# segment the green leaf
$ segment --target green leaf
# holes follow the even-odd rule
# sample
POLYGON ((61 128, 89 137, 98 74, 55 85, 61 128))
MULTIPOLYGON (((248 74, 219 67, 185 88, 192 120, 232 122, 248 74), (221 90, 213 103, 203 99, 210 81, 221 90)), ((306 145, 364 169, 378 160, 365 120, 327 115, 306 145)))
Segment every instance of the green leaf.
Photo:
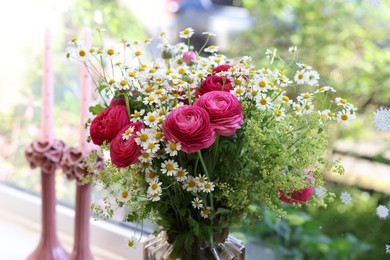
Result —
POLYGON ((218 208, 216 214, 216 215, 221 214, 227 214, 231 213, 231 210, 224 208, 218 208))
POLYGON ((98 104, 97 105, 89 107, 89 111, 94 115, 98 115, 100 113, 105 109, 102 105, 98 104))
POLYGON ((188 217, 188 221, 190 225, 192 228, 192 230, 196 236, 199 236, 200 235, 200 231, 199 224, 196 220, 193 219, 191 215, 188 217))

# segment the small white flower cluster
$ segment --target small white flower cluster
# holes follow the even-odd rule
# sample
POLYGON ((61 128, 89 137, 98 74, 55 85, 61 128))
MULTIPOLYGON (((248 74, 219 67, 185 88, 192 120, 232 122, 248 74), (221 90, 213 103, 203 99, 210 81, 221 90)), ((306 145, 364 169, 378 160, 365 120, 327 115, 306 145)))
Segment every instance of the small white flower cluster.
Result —
POLYGON ((376 212, 377 216, 381 219, 384 219, 388 217, 389 213, 389 209, 385 206, 384 205, 380 205, 376 208, 376 212))
POLYGON ((374 112, 374 126, 380 131, 390 131, 390 108, 387 108, 381 107, 374 112))
POLYGON ((386 249, 384 250, 386 250, 386 254, 390 254, 390 245, 386 245, 386 249))
POLYGON ((341 201, 345 204, 350 204, 352 200, 352 196, 347 192, 342 192, 340 197, 341 201))

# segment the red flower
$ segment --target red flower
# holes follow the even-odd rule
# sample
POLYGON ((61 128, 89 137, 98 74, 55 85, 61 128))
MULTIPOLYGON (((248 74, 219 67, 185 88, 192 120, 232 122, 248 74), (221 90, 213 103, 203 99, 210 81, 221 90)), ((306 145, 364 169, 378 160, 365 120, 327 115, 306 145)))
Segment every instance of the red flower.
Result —
POLYGON ((210 118, 208 112, 204 109, 198 106, 190 105, 186 105, 174 109, 167 117, 163 125, 164 134, 167 141, 172 140, 181 143, 181 150, 189 154, 211 146, 215 141, 216 137, 216 133, 210 126, 210 118))
POLYGON ((311 196, 314 191, 314 179, 310 171, 309 170, 305 170, 305 174, 309 177, 306 181, 307 183, 306 187, 301 190, 286 194, 284 191, 279 191, 280 195, 279 199, 284 202, 290 204, 298 204, 305 203, 311 196))
POLYGON ((208 112, 210 116, 211 126, 217 133, 223 136, 230 136, 234 134, 236 130, 240 128, 243 122, 243 117, 242 108, 240 103, 238 99, 232 94, 227 92, 221 91, 211 91, 201 96, 194 104, 203 108, 208 112))
POLYGON ((119 131, 115 137, 111 142, 110 147, 110 155, 112 163, 119 168, 123 168, 135 163, 138 159, 141 154, 141 148, 135 141, 136 136, 137 138, 136 132, 137 132, 144 128, 144 125, 140 122, 132 123, 125 126, 119 131), (132 132, 127 139, 124 139, 122 135, 124 132, 133 127, 132 132))
POLYGON ((126 106, 126 103, 124 98, 113 98, 111 101, 109 106, 111 107, 114 106, 126 106))
POLYGON ((216 67, 213 69, 213 73, 217 73, 223 71, 227 71, 233 66, 226 64, 222 64, 224 65, 220 65, 216 67))
POLYGON ((232 87, 230 79, 216 75, 212 75, 208 77, 207 77, 201 84, 199 88, 196 89, 196 97, 198 97, 208 92, 213 91, 223 91, 230 92, 231 89, 232 91, 232 87))
POLYGON ((118 105, 114 105, 104 110, 94 118, 91 124, 90 131, 90 135, 92 140, 94 144, 98 145, 102 145, 104 141, 110 142, 114 138, 121 128, 130 122, 127 112, 126 106, 118 105))

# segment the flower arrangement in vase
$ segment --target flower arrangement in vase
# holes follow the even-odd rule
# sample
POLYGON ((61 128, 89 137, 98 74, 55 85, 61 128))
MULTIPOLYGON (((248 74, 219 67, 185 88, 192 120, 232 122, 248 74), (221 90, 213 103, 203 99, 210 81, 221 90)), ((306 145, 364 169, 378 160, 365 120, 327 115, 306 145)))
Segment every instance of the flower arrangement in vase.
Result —
MULTIPOLYGON (((331 168, 341 171, 338 162, 328 162, 326 153, 329 136, 328 124, 333 121, 345 124, 354 119, 356 108, 345 99, 336 96, 334 88, 319 84, 320 76, 311 66, 296 62, 296 47, 290 48, 291 60, 289 64, 273 51, 267 50, 266 56, 270 61, 269 67, 256 67, 251 57, 246 56, 234 61, 219 53, 217 46, 206 46, 213 33, 205 32, 206 41, 202 49, 193 51, 190 40, 195 31, 187 27, 179 34, 187 43, 169 44, 163 33, 159 36, 161 56, 157 57, 147 56, 148 40, 143 42, 123 40, 114 47, 105 47, 102 42, 100 47, 82 46, 76 38, 72 40, 67 56, 75 58, 87 66, 96 84, 96 91, 100 96, 99 102, 89 109, 95 115, 90 125, 90 136, 93 143, 99 145, 108 158, 104 169, 90 181, 101 184, 109 193, 104 207, 93 205, 95 212, 108 218, 112 217, 117 206, 127 210, 125 222, 139 222, 145 219, 150 219, 161 228, 167 238, 168 258, 196 259, 205 253, 217 259, 221 249, 215 250, 215 245, 220 245, 227 237, 226 232, 231 225, 260 218, 263 207, 272 208, 282 216, 286 213, 278 206, 282 203, 302 204, 306 202, 318 205, 324 204, 323 198, 312 197, 313 188, 323 184, 322 174, 331 168)), ((102 40, 102 29, 97 29, 102 40)))

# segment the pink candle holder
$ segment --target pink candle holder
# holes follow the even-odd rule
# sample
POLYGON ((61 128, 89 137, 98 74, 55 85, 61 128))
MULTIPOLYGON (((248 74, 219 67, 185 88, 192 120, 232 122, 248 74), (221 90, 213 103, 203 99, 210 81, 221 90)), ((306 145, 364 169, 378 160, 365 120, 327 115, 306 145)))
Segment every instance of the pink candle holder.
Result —
POLYGON ((61 245, 58 239, 56 231, 56 214, 55 210, 56 204, 55 181, 55 172, 62 157, 65 145, 61 140, 54 140, 42 142, 38 141, 33 142, 25 151, 25 155, 32 169, 39 167, 41 168, 41 183, 42 189, 41 193, 42 203, 42 228, 40 241, 37 247, 27 258, 29 260, 57 260, 68 259, 69 255, 61 245))
MULTIPOLYGON (((60 164, 64 172, 69 180, 76 179, 76 194, 75 217, 74 240, 73 249, 69 259, 76 260, 93 260, 94 258, 90 249, 89 223, 90 217, 91 194, 92 190, 92 183, 83 183, 81 179, 89 174, 93 174, 93 170, 91 173, 84 164, 84 159, 86 158, 86 154, 74 147, 70 147, 65 152, 60 164)), ((103 161, 101 157, 97 157, 96 163, 92 166, 99 170, 103 165, 103 161)))

